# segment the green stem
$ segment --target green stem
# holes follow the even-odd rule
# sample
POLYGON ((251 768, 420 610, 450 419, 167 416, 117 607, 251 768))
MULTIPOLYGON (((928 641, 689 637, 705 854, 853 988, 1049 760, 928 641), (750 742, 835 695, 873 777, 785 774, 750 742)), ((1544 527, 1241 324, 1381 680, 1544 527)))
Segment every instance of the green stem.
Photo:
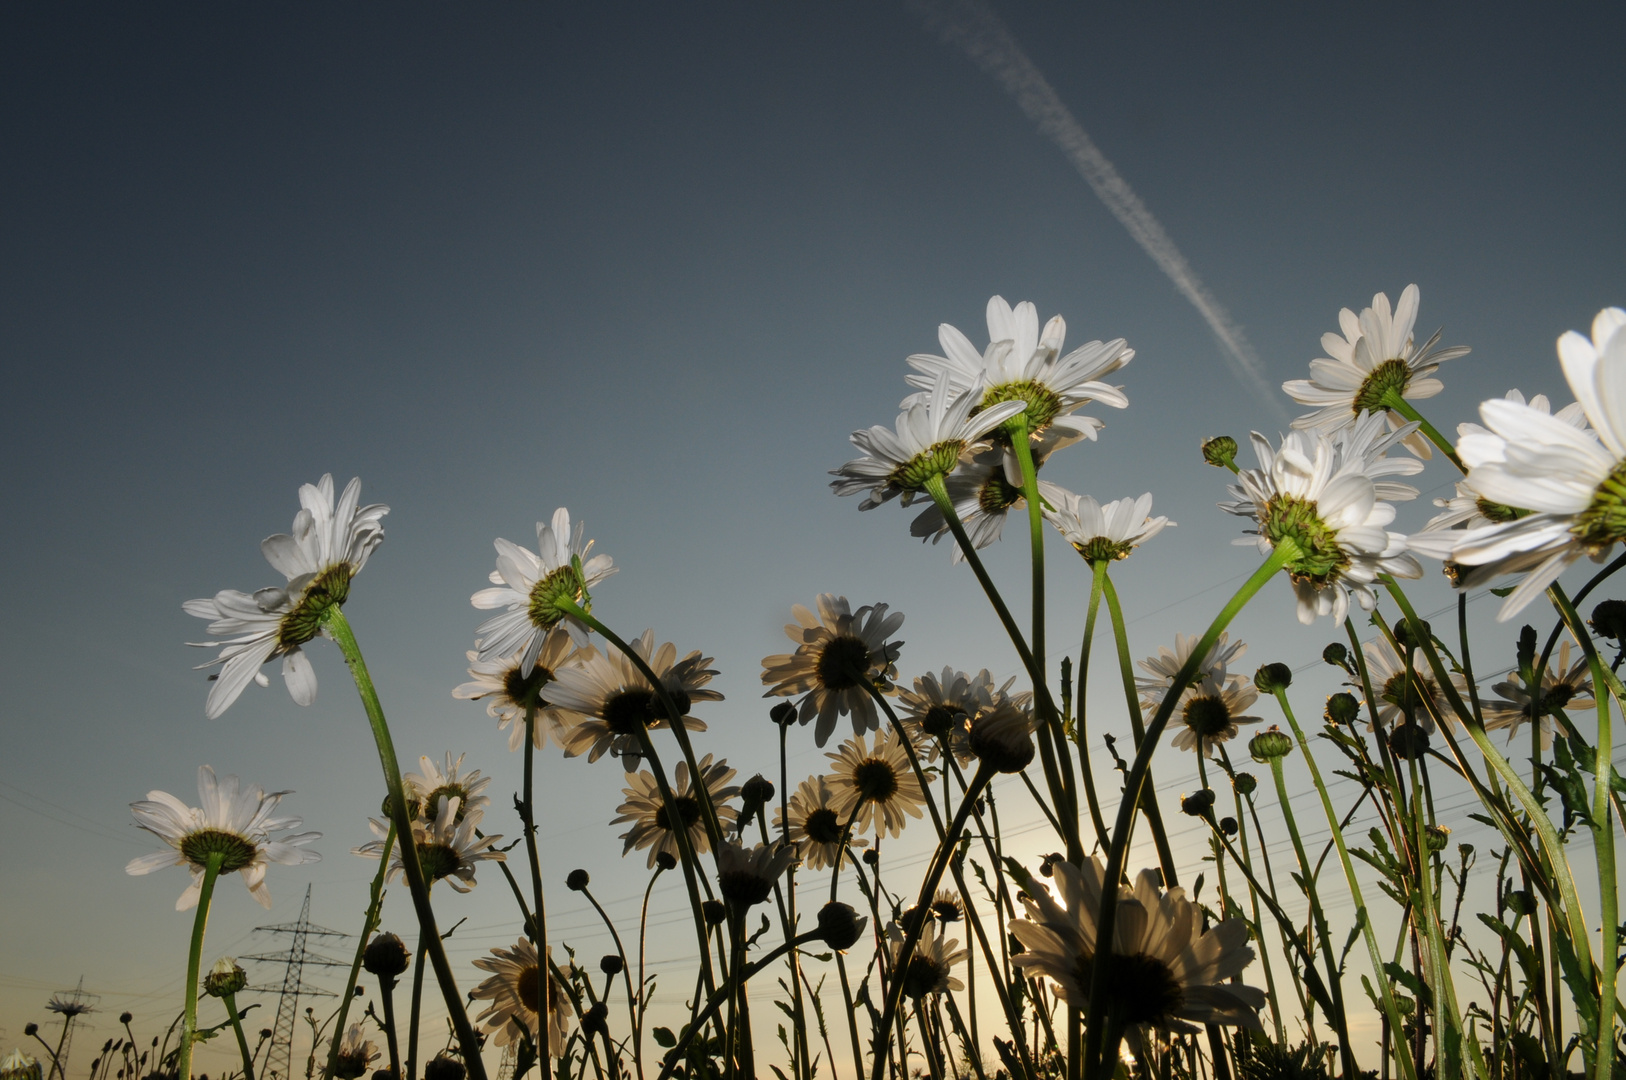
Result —
POLYGON ((197 1033, 197 1008, 200 973, 201 954, 213 892, 224 856, 222 852, 211 852, 208 857, 200 889, 189 949, 187 976, 185 991, 183 1019, 177 1062, 177 1076, 182 1080, 190 1080, 192 1052, 197 1033))
POLYGON ((243 1080, 254 1080, 253 1057, 242 1028, 234 994, 227 994, 222 999, 228 1011, 243 1064, 243 1080))
POLYGON ((1385 393, 1381 403, 1389 409, 1400 414, 1407 420, 1418 423, 1420 432, 1432 443, 1462 472, 1466 475, 1467 469, 1447 439, 1424 418, 1396 391, 1392 389, 1385 393))
POLYGON ((469 1080, 487 1080, 479 1049, 480 1044, 463 1003, 435 921, 428 888, 416 850, 401 773, 388 724, 362 654, 342 609, 330 607, 325 626, 343 653, 368 717, 389 792, 391 816, 401 843, 401 859, 421 931, 469 1072, 469 1080))
MULTIPOLYGON (((1136 689, 1126 625, 1118 598, 1109 575, 1102 579, 1112 625, 1127 710, 1138 753, 1144 737, 1144 726, 1138 693, 1136 689)), ((1151 831, 1167 888, 1178 884, 1177 869, 1156 797, 1156 786, 1148 765, 1147 779, 1142 792, 1141 808, 1151 831)))
MULTIPOLYGON (((1118 888, 1132 830, 1134 814, 1139 805, 1154 752, 1170 718, 1176 702, 1221 632, 1268 581, 1300 552, 1291 540, 1284 539, 1222 609, 1178 673, 1142 741, 1125 782, 1124 796, 1119 805, 1102 888, 1102 908, 1097 917, 1097 942, 1111 943, 1116 916, 1118 888)), ((1117 1044, 1106 1045, 1108 963, 1098 963, 1093 966, 1089 994, 1089 1014, 1086 1022, 1085 1073, 1096 1080, 1108 1080, 1117 1066, 1117 1044)))
POLYGON ((1110 843, 1095 787, 1088 745, 1087 707, 1086 696, 1094 630, 1106 574, 1106 560, 1097 560, 1092 566, 1092 586, 1079 660, 1077 688, 1074 705, 1075 717, 1075 742, 1079 749, 1080 763, 1087 803, 1099 846, 1105 849, 1110 843))
MULTIPOLYGON (((342 1032, 345 1028, 348 1011, 360 973, 365 950, 372 934, 379 926, 383 891, 391 854, 397 836, 393 819, 389 826, 380 857, 379 866, 371 886, 368 905, 347 981, 341 999, 337 1020, 337 1030, 342 1032)), ((339 1040, 335 1039, 331 1042, 323 1074, 323 1080, 331 1080, 336 1068, 339 1040)))

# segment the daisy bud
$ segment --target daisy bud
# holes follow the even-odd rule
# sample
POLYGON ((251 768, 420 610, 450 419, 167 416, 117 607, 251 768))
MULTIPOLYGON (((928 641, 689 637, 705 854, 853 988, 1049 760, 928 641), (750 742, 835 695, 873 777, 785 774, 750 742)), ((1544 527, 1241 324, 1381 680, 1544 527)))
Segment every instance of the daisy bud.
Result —
POLYGON ((791 701, 782 701, 774 706, 770 711, 770 719, 777 725, 783 727, 794 721, 797 716, 797 708, 791 701))
POLYGON ((215 964, 204 980, 204 989, 210 996, 221 998, 232 996, 241 991, 247 983, 246 973, 231 957, 222 957, 215 964))
POLYGON ((1263 693, 1271 694, 1288 689, 1292 681, 1292 671, 1287 665, 1279 663, 1268 663, 1258 668, 1254 677, 1254 683, 1257 689, 1263 693))
POLYGON ((1043 857, 1040 866, 1040 874, 1046 878, 1054 876, 1054 868, 1055 864, 1064 861, 1065 857, 1059 853, 1052 853, 1043 857))
POLYGON ((1425 839, 1429 851, 1435 853, 1443 851, 1448 845, 1451 830, 1446 826, 1428 825, 1425 829, 1425 839))
POLYGON ((1354 722, 1359 712, 1359 702, 1349 693, 1342 692, 1331 695, 1327 700, 1324 716, 1328 723, 1336 725, 1348 725, 1354 722))
POLYGON ((1233 788, 1236 793, 1243 796, 1251 795, 1257 789, 1257 781, 1253 774, 1246 772, 1237 772, 1232 780, 1233 788))
POLYGON ((1251 755, 1256 762, 1267 763, 1284 757, 1293 750, 1293 739, 1274 724, 1272 727, 1255 735, 1248 744, 1251 755))
POLYGON ((133 1014, 129 1012, 122 1012, 119 1017, 119 1021, 121 1025, 127 1025, 133 1021, 133 1014))
POLYGON ((981 710, 971 723, 968 739, 970 750, 982 762, 997 772, 1012 774, 1021 772, 1032 760, 1036 751, 1032 736, 1033 719, 1022 709, 1006 701, 991 708, 981 710))
POLYGON ((38 1024, 31 1022, 25 1025, 24 1031, 25 1037, 32 1037, 36 1035, 39 1029, 38 1024))
POLYGON ((584 869, 577 868, 569 873, 566 880, 567 887, 572 891, 582 891, 586 889, 590 881, 590 874, 584 869))
POLYGON ((726 920, 726 907, 721 901, 713 900, 706 900, 701 904, 703 917, 708 926, 719 926, 726 920))
POLYGON ((607 954, 602 956, 599 965, 601 972, 609 976, 617 975, 623 970, 624 964, 619 954, 607 954))
POLYGON ((1616 600, 1607 600, 1598 604, 1593 610, 1590 622, 1593 629, 1601 636, 1620 642, 1626 638, 1626 601, 1616 600))
POLYGON ((1215 795, 1211 789, 1205 788, 1181 798, 1181 811, 1190 816, 1204 818, 1210 816, 1215 802, 1215 795))
POLYGON ((867 917, 860 918, 850 905, 839 902, 830 902, 820 909, 817 918, 817 927, 825 944, 838 952, 848 950, 860 939, 868 921, 867 917))
POLYGON ((601 1001, 595 1003, 583 1014, 581 1024, 584 1034, 595 1035, 607 1033, 607 1020, 608 1008, 605 1002, 601 1001))
POLYGON ((1207 439, 1202 443, 1201 450, 1203 460, 1213 466, 1235 470, 1234 460, 1238 447, 1235 438, 1223 435, 1207 439))
POLYGON ((263 1040, 272 1038, 273 1034, 273 1030, 269 1028, 265 1029, 261 1029, 259 1033, 259 1038, 263 1040))
POLYGON ((424 1080, 464 1080, 467 1071, 465 1065, 458 1059, 442 1052, 424 1066, 424 1080))
POLYGON ((747 780, 741 788, 742 806, 738 819, 742 824, 755 815, 758 809, 768 804, 775 795, 775 786, 759 773, 747 780))
POLYGON ((15 1049, 0 1062, 0 1080, 41 1080, 42 1070, 38 1061, 25 1054, 19 1049, 15 1049))
POLYGON ((1516 916, 1525 917, 1534 913, 1538 907, 1532 894, 1524 890, 1512 890, 1505 895, 1504 900, 1505 907, 1516 916))
POLYGON ((866 865, 873 867, 878 866, 880 859, 879 852, 872 848, 863 851, 862 858, 866 865))
POLYGON ((668 851, 660 851, 656 857, 656 867, 660 870, 664 871, 674 869, 677 864, 677 857, 668 851))
POLYGON ((1331 666, 1344 666, 1348 661, 1348 650, 1344 645, 1338 642, 1333 642, 1326 646, 1322 654, 1323 661, 1331 666))
POLYGON ((368 973, 384 978, 395 979, 407 970, 410 960, 409 950, 398 936, 384 931, 366 945, 363 955, 363 967, 368 973))
POLYGON ((1220 820, 1219 825, 1223 834, 1227 836, 1233 836, 1237 834, 1239 827, 1237 820, 1233 817, 1227 816, 1220 820))
POLYGON ((1398 726, 1391 732, 1388 742, 1390 750, 1398 758, 1409 761, 1421 757, 1429 746, 1429 737, 1427 732, 1417 724, 1409 721, 1398 726))
POLYGON ((1432 640, 1430 625, 1427 621, 1419 620, 1420 628, 1414 635, 1412 622, 1408 619, 1397 623, 1393 628, 1396 641, 1404 651, 1409 651, 1419 647, 1424 643, 1432 640))
POLYGON ((899 924, 906 933, 918 934, 925 919, 929 914, 929 910, 916 905, 905 910, 899 918, 899 924))

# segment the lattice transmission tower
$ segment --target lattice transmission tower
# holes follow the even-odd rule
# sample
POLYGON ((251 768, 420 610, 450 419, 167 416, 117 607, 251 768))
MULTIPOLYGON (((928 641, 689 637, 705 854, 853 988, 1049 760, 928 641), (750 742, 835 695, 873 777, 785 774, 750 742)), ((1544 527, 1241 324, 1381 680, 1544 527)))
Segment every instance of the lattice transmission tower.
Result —
POLYGON ((268 985, 246 987, 245 991, 279 995, 271 1043, 262 1075, 268 1080, 291 1080, 292 1047, 300 997, 335 997, 332 992, 304 982, 303 973, 306 966, 349 968, 350 963, 310 952, 306 945, 310 936, 344 938, 352 935, 311 924, 309 917, 311 889, 308 884, 299 919, 294 923, 254 927, 256 932, 292 935, 291 944, 285 952, 265 953, 245 956, 240 959, 283 965, 284 973, 280 987, 268 985))
POLYGON ((50 1071, 52 1076, 66 1078, 66 1069, 78 1017, 95 1010, 95 1005, 100 999, 100 995, 88 994, 83 990, 83 977, 82 975, 73 991, 60 991, 52 995, 46 1007, 50 1011, 62 1015, 64 1027, 60 1037, 60 1045, 56 1052, 56 1059, 50 1071))

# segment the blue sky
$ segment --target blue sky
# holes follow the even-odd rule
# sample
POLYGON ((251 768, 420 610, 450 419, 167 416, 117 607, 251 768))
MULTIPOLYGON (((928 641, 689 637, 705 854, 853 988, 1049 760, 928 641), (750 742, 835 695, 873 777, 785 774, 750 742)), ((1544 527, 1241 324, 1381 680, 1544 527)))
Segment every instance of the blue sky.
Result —
MULTIPOLYGON (((333 648, 315 647, 320 699, 300 710, 276 683, 209 723, 186 599, 270 581, 256 545, 291 522, 297 486, 329 471, 394 508, 348 608, 407 758, 456 750, 512 791, 519 764, 480 707, 455 701, 494 535, 528 543, 536 521, 567 504, 621 567, 595 609, 627 637, 643 630, 717 657, 726 701, 703 714, 741 776, 776 767, 757 660, 781 649, 790 606, 827 590, 905 610, 905 677, 946 664, 1014 675, 1016 664, 964 569, 910 539, 894 506, 865 515, 824 488, 853 428, 892 421, 908 353, 934 350, 944 320, 982 341, 983 303, 995 292, 1068 317, 1069 341, 1127 337, 1138 357, 1120 376, 1132 405, 1046 475, 1105 500, 1148 491, 1178 524, 1118 570, 1137 657, 1200 627, 1255 560, 1221 512, 1222 476, 1196 459, 1201 436, 1277 426, 1276 411, 1237 383, 1207 326, 999 86, 901 4, 523 5, 302 8, 38 4, 0 12, 0 347, 11 390, 0 399, 7 588, 0 595, 1 878, 0 1043, 10 1047, 50 992, 84 977, 108 1010, 155 1017, 178 999, 188 919, 170 910, 183 875, 126 878, 123 863, 152 847, 131 825, 126 804, 156 787, 190 798, 199 763, 297 793, 284 804, 324 834, 322 864, 273 874, 269 915, 232 886, 221 893, 208 952, 270 950, 249 928, 292 919, 307 881, 316 921, 345 930, 358 921, 368 868, 350 856, 382 794, 364 720, 333 648)), ((1446 431, 1512 385, 1567 401, 1552 342, 1626 296, 1618 6, 998 6, 1011 32, 1248 335, 1274 383, 1301 376, 1340 309, 1420 283, 1421 329, 1473 347, 1427 412, 1446 431)), ((619 769, 546 756, 541 798, 552 881, 583 864, 622 917, 644 878, 605 826, 621 798, 619 769)), ((1278 585, 1238 625, 1255 661, 1312 661, 1335 628, 1298 629, 1278 585)), ((470 915, 460 961, 515 935, 499 880, 443 902, 447 922, 470 915)), ((1052 653, 1075 652, 1088 577, 1053 544, 1052 653)), ((1007 543, 989 564, 1020 595, 1023 554, 1007 543)), ((589 919, 555 883, 560 922, 593 942, 589 919)), ((791 763, 793 782, 825 761, 804 736, 791 763)), ((1161 766, 1174 793, 1195 783, 1171 750, 1161 766)), ((1432 575, 1420 593, 1430 609, 1450 599, 1432 575)), ((1434 464, 1419 485, 1439 495, 1450 477, 1434 464)), ((103 1015, 75 1062, 115 1030, 103 1015)), ((1429 508, 1405 507, 1399 528, 1419 527, 1429 508)), ((399 897, 385 925, 406 926, 399 897)))

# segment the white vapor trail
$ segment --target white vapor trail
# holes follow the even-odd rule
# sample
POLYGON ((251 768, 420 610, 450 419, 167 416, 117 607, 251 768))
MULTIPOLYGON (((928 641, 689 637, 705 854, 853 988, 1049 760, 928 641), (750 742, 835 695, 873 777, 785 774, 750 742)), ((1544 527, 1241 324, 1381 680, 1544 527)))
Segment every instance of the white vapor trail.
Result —
POLYGON ((1218 338, 1233 374, 1244 387, 1256 394, 1285 422, 1289 419, 1264 371, 1263 363, 1241 329, 1203 283, 1166 231, 1080 125, 995 12, 981 0, 909 0, 909 4, 944 41, 960 48, 1011 95, 1043 134, 1064 153, 1102 202, 1193 306, 1218 338))

